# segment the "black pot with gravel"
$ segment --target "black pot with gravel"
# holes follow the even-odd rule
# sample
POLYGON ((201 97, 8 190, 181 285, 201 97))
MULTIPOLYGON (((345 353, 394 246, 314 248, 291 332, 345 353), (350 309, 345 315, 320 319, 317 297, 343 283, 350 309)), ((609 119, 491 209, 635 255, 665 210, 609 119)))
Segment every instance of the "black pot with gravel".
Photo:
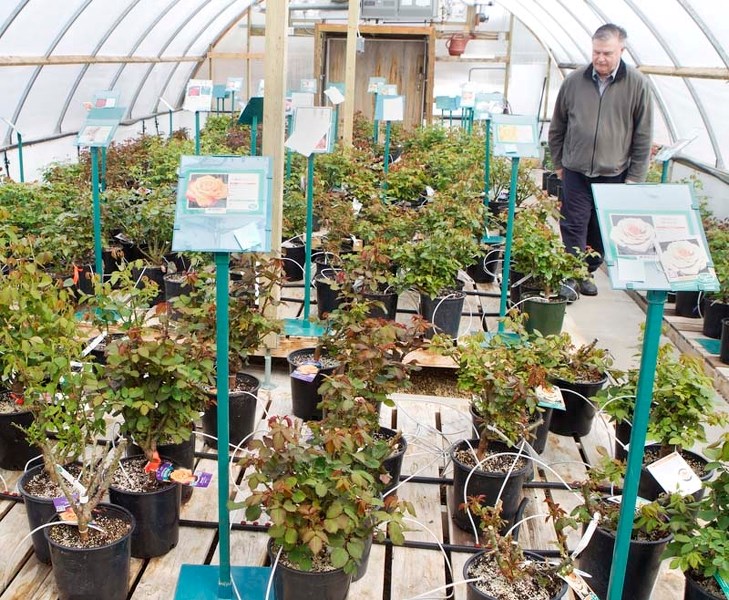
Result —
POLYGON ((292 411, 294 415, 304 420, 318 420, 322 418, 322 411, 317 407, 322 400, 321 395, 317 391, 323 381, 325 376, 332 375, 340 365, 338 361, 330 357, 324 356, 318 356, 315 348, 303 348, 290 353, 287 359, 289 366, 292 400, 292 411))

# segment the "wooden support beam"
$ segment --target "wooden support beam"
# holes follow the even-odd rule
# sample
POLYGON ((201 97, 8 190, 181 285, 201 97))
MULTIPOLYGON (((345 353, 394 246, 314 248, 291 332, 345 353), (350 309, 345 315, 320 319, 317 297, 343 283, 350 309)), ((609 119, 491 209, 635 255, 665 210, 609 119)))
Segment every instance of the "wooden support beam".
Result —
MULTIPOLYGON (((652 65, 641 65, 637 67, 639 71, 647 75, 658 75, 665 76, 684 77, 700 79, 706 79, 729 80, 729 69, 714 67, 675 67, 652 65)), ((580 63, 559 63, 557 68, 569 70, 581 68, 587 65, 580 63)))
MULTIPOLYGON (((272 217, 272 250, 275 255, 280 255, 280 248, 282 232, 282 224, 285 156, 284 148, 285 130, 285 102, 287 67, 287 58, 288 0, 279 0, 268 3, 266 14, 266 28, 264 69, 265 85, 262 155, 271 157, 273 162, 272 191, 273 206, 272 217)), ((280 288, 277 287, 273 294, 280 295, 280 288)))
POLYGON ((265 56, 265 53, 252 53, 248 51, 246 52, 212 52, 208 53, 208 57, 212 59, 233 60, 263 60, 265 56))
MULTIPOLYGON (((360 13, 360 2, 350 2, 348 6, 348 23, 346 29, 347 36, 346 47, 345 88, 344 114, 343 133, 343 145, 351 147, 353 138, 353 123, 354 115, 356 75, 356 42, 360 13)), ((360 30, 363 34, 367 26, 362 26, 360 30)), ((320 36, 324 27, 317 30, 320 36)))
POLYGON ((78 55, 28 56, 7 56, 0 56, 0 66, 39 66, 85 64, 117 64, 140 63, 145 64, 158 63, 200 62, 204 60, 206 56, 132 56, 78 55))
POLYGON ((506 68, 504 82, 504 89, 503 94, 506 101, 508 102, 509 81, 511 74, 511 63, 512 47, 515 18, 513 14, 511 14, 509 24, 509 34, 507 46, 506 68))

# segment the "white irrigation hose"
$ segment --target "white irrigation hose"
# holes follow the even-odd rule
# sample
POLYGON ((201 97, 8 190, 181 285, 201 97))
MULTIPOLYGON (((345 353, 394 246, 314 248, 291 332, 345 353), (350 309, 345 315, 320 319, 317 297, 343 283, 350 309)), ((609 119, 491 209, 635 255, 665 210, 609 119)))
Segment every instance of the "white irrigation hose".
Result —
POLYGON ((282 545, 279 549, 271 569, 271 571, 268 582, 266 591, 265 600, 269 600, 273 583, 274 576, 275 570, 278 564, 281 553, 282 553, 283 548, 282 545))
POLYGON ((4 493, 8 493, 9 491, 9 489, 7 483, 5 479, 1 474, 0 477, 0 481, 2 481, 4 488, 4 493))
POLYGON ((507 537, 518 527, 522 524, 532 519, 544 517, 550 517, 549 513, 541 513, 539 514, 531 515, 524 518, 517 522, 509 528, 506 532, 502 537, 507 537))
MULTIPOLYGON (((402 402, 416 402, 419 404, 432 404, 440 406, 444 406, 454 411, 459 415, 464 417, 469 423, 469 432, 474 431, 477 435, 478 432, 473 423, 470 415, 463 411, 459 410, 450 403, 442 400, 430 400, 418 398, 398 398, 395 402, 398 406, 398 409, 403 411, 407 416, 407 412, 398 405, 402 402)), ((445 432, 434 430, 440 435, 447 440, 447 435, 453 435, 463 433, 463 430, 460 430, 452 432, 445 432)))
POLYGON ((24 472, 28 470, 30 464, 40 458, 44 458, 42 454, 35 456, 26 462, 24 467, 23 470, 24 472))
MULTIPOLYGON (((418 525, 428 532, 438 546, 443 556, 445 561, 452 580, 454 575, 452 565, 448 556, 441 542, 436 534, 429 528, 424 524, 416 519, 408 517, 403 517, 403 520, 414 523, 418 525)), ((449 598, 453 597, 453 593, 451 593, 444 597, 449 598)))
MULTIPOLYGON (((410 597, 405 600, 415 600, 421 598, 425 599, 428 598, 432 598, 431 594, 449 589, 459 585, 470 583, 474 583, 480 581, 480 578, 475 578, 463 580, 435 588, 410 597)), ((441 598, 438 595, 437 598, 441 598)))
POLYGON ((443 456, 438 456, 433 460, 409 475, 404 479, 399 482, 399 483, 389 490, 388 494, 392 493, 406 483, 408 483, 411 479, 415 477, 420 473, 428 468, 441 458, 446 458, 445 451, 443 456))

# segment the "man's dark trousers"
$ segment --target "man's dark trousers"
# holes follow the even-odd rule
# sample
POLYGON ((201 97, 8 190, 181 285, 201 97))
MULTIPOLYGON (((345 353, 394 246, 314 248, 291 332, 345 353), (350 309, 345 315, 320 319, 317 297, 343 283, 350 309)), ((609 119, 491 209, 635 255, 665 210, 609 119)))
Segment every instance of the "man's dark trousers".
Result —
POLYGON ((604 252, 603 242, 601 236, 591 187, 592 183, 624 183, 627 171, 615 176, 588 177, 580 173, 564 168, 562 176, 563 196, 561 211, 563 217, 560 222, 560 229, 563 242, 566 249, 574 254, 575 247, 584 252, 587 246, 600 253, 599 257, 588 257, 587 262, 589 271, 594 272, 601 265, 604 252))

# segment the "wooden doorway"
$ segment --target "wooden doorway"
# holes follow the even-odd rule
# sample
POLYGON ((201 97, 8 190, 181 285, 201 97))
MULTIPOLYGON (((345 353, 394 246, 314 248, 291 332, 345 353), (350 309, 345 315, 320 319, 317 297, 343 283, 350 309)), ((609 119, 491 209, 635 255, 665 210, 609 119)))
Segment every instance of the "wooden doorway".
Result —
MULTIPOLYGON (((397 84, 398 93, 405 97, 404 126, 409 129, 415 127, 432 118, 434 36, 432 28, 419 28, 372 26, 360 26, 360 33, 365 38, 364 53, 357 53, 356 66, 355 110, 360 111, 370 120, 374 118, 374 96, 367 93, 369 77, 384 77, 388 83, 397 84)), ((316 63, 324 89, 330 82, 344 82, 346 65, 346 33, 337 26, 321 26, 318 39, 316 63), (336 27, 340 30, 327 31, 336 27)))

